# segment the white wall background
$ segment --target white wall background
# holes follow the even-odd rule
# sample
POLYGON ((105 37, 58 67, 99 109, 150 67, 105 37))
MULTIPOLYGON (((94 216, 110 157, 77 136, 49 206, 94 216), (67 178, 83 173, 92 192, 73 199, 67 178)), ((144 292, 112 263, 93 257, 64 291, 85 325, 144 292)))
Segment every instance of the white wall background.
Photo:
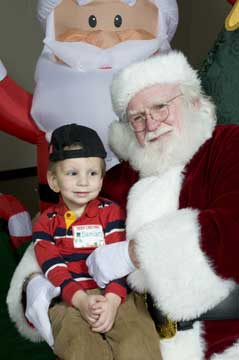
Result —
MULTIPOLYGON (((36 13, 35 11, 37 0, 0 0, 0 57, 5 64, 11 77, 29 91, 32 91, 34 86, 33 79, 35 65, 41 49, 41 43, 43 36, 39 25, 36 19, 36 13)), ((184 51, 194 66, 199 67, 217 36, 224 23, 225 18, 231 7, 226 0, 178 0, 180 11, 180 21, 177 33, 173 42, 173 47, 184 51)), ((35 146, 26 143, 6 134, 0 132, 0 171, 35 166, 36 162, 36 152, 35 146)))

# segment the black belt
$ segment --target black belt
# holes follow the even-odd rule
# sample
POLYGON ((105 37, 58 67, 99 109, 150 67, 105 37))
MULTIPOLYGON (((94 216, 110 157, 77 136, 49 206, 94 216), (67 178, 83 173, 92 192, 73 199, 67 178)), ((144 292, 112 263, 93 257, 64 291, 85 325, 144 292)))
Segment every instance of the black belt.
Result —
MULTIPOLYGON (((233 291, 228 295, 229 296, 213 308, 202 314, 198 317, 191 320, 185 321, 179 321, 175 323, 176 328, 178 331, 183 330, 187 330, 192 328, 195 321, 216 320, 234 320, 239 319, 239 285, 237 285, 233 291)), ((150 295, 147 295, 147 301, 148 309, 155 323, 157 329, 160 329, 168 320, 160 310, 155 306, 153 299, 150 295)))

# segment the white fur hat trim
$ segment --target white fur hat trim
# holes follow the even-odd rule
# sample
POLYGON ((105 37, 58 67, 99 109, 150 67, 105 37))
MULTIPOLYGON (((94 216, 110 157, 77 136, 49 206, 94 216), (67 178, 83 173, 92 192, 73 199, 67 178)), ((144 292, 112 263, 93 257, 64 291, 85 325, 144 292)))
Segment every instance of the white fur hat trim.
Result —
POLYGON ((144 61, 133 64, 121 71, 114 77, 111 88, 111 94, 113 106, 115 112, 121 120, 125 112, 130 101, 137 93, 146 88, 158 84, 177 84, 187 86, 191 86, 198 90, 199 94, 201 91, 201 87, 199 78, 196 71, 191 67, 183 53, 176 51, 172 51, 167 54, 163 54, 156 56, 154 56, 144 61))

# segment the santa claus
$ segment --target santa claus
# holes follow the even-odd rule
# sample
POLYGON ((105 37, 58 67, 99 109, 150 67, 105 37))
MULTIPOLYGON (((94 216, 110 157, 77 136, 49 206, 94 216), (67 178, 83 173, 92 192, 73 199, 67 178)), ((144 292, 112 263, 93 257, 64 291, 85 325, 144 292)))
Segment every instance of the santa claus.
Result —
POLYGON ((46 176, 48 147, 46 137, 56 128, 66 123, 76 123, 86 125, 95 129, 103 141, 107 151, 107 168, 111 167, 119 161, 109 148, 107 141, 107 133, 110 122, 116 118, 111 105, 109 87, 114 73, 132 62, 146 58, 158 51, 166 51, 170 49, 170 42, 176 30, 178 19, 178 12, 176 0, 118 0, 114 1, 98 0, 38 0, 38 17, 45 31, 44 47, 36 67, 34 97, 25 91, 6 75, 6 69, 0 63, 0 130, 15 136, 23 140, 37 145, 37 155, 40 199, 42 210, 52 202, 59 201, 47 186, 46 176))
POLYGON ((117 166, 117 177, 112 175, 110 182, 112 193, 115 186, 121 191, 129 190, 127 209, 127 238, 130 242, 122 245, 114 244, 98 248, 87 260, 89 272, 93 275, 99 286, 103 287, 111 280, 130 273, 128 280, 132 287, 141 292, 146 291, 151 294, 159 318, 157 324, 161 337, 160 341, 163 360, 239 360, 239 330, 238 281, 239 277, 238 256, 238 234, 239 230, 238 213, 239 189, 239 127, 235 125, 216 125, 215 106, 203 93, 197 72, 193 70, 182 53, 172 51, 167 55, 158 56, 130 66, 115 77, 112 86, 112 95, 114 108, 121 121, 117 121, 112 125, 110 133, 110 142, 113 149, 119 157, 129 162, 132 168, 126 167, 124 162, 117 166), (139 171, 140 180, 133 185, 135 174, 132 169, 139 171), (132 261, 137 268, 132 273, 132 261))

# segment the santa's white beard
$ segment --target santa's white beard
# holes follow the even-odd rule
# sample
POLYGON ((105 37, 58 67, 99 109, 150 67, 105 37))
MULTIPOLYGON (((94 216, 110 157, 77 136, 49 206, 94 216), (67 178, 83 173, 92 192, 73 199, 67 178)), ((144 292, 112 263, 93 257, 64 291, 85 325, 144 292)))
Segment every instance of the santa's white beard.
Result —
POLYGON ((173 166, 184 165, 190 160, 204 142, 211 137, 215 124, 215 119, 212 105, 207 103, 205 107, 199 111, 192 109, 185 108, 182 113, 180 130, 174 129, 170 132, 163 135, 155 142, 150 143, 146 141, 145 146, 140 146, 133 132, 127 124, 123 124, 123 130, 120 136, 116 125, 115 130, 111 128, 112 139, 110 140, 110 144, 113 150, 119 157, 129 161, 132 167, 140 173, 140 177, 145 177, 155 175, 159 175, 163 173, 173 166), (117 135, 119 139, 115 139, 117 135), (121 140, 123 143, 120 145, 121 140))

